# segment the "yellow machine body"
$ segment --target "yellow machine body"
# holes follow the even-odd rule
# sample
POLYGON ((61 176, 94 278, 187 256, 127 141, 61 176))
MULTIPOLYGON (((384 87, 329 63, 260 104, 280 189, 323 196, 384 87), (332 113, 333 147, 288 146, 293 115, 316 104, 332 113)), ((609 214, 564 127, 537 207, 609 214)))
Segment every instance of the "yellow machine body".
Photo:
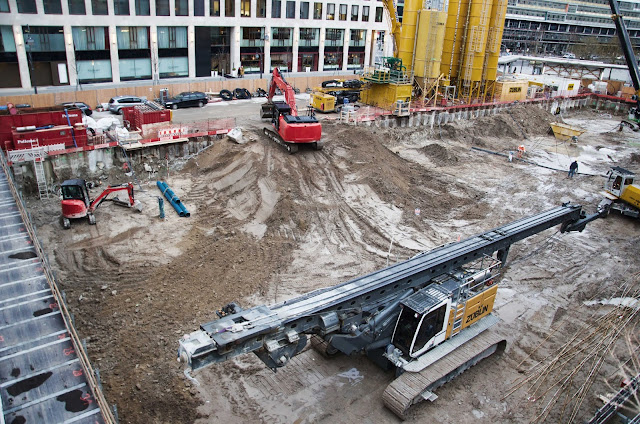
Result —
POLYGON ((475 323, 492 312, 498 287, 496 283, 494 286, 471 298, 464 304, 458 305, 458 311, 452 308, 450 315, 446 333, 446 340, 453 334, 453 325, 457 314, 464 311, 464 315, 461 327, 455 330, 456 333, 465 328, 475 323))
POLYGON ((316 91, 312 95, 311 104, 314 109, 321 112, 327 113, 334 112, 335 110, 336 97, 332 95, 316 91))
POLYGON ((361 101, 366 104, 386 109, 390 109, 395 107, 397 101, 404 101, 408 102, 411 100, 412 84, 402 84, 389 83, 385 84, 372 84, 361 92, 361 101))
POLYGON ((640 186, 634 184, 626 187, 622 193, 619 198, 625 202, 639 209, 640 209, 640 186))

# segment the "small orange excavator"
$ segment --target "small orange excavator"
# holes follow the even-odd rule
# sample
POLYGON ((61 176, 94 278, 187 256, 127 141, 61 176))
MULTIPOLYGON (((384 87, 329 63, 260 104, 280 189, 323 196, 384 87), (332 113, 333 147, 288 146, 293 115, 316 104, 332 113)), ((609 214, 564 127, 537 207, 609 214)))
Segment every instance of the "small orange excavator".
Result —
POLYGON ((117 186, 109 186, 94 200, 90 199, 86 181, 82 179, 73 179, 65 181, 61 184, 62 194, 63 198, 61 202, 63 225, 63 229, 69 229, 71 225, 71 219, 78 219, 88 217, 90 225, 95 225, 96 221, 94 213, 95 209, 104 201, 109 200, 118 205, 134 208, 140 212, 142 209, 142 204, 134 199, 133 183, 130 183, 117 186), (116 197, 108 199, 108 196, 113 193, 127 190, 128 197, 128 201, 122 201, 116 197))

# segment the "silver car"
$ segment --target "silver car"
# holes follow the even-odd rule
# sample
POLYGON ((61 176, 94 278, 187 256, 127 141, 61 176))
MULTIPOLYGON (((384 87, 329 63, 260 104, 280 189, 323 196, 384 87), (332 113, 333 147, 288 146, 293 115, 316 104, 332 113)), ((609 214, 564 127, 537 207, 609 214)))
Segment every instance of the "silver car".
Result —
POLYGON ((146 104, 146 99, 141 98, 136 96, 123 95, 121 96, 117 96, 110 99, 108 105, 108 109, 111 113, 118 114, 122 114, 122 108, 146 104))

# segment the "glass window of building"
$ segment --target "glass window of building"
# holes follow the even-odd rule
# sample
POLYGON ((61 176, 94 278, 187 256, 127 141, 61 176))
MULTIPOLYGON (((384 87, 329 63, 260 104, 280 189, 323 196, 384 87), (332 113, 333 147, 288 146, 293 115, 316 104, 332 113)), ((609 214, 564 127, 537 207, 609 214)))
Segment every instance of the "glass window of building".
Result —
POLYGON ((287 1, 286 4, 286 18, 289 19, 294 19, 295 17, 295 2, 293 1, 287 1))
POLYGON ((319 28, 300 28, 299 45, 305 47, 315 47, 319 45, 319 28))
POLYGON ((92 14, 95 15, 108 15, 108 4, 107 0, 91 0, 92 8, 92 14))
POLYGON ((135 0, 135 8, 136 8, 135 12, 137 16, 149 16, 150 14, 150 7, 149 0, 135 0))
POLYGON ((272 0, 272 18, 281 18, 281 12, 282 2, 279 0, 272 0))
POLYGON ((325 35, 325 46, 343 46, 343 41, 344 29, 337 29, 327 28, 325 35))
POLYGON ((205 10, 204 0, 194 0, 194 16, 205 16, 205 10))
POLYGON ((353 29, 351 30, 350 31, 350 40, 349 45, 355 47, 364 47, 365 43, 365 30, 353 29))
POLYGON ((220 0, 210 0, 210 16, 217 17, 221 16, 220 15, 220 0))
POLYGON ((293 34, 292 28, 281 28, 273 27, 272 30, 272 46, 281 47, 292 47, 292 32, 293 34))
POLYGON ((375 22, 382 22, 383 18, 383 7, 376 7, 375 22))
POLYGON ((241 0, 241 17, 250 17, 251 15, 251 0, 241 0))
POLYGON ((346 19, 347 21, 347 5, 345 4, 340 4, 339 9, 339 20, 345 21, 346 19))
POLYGON ((260 47, 264 46, 264 39, 263 32, 264 28, 258 27, 243 27, 242 32, 241 47, 260 47))
POLYGON ((225 17, 235 17, 235 0, 225 0, 225 17))
POLYGON ((151 79, 151 60, 148 58, 124 59, 119 59, 119 70, 121 81, 147 79, 151 79))
POLYGON ((158 49, 164 49, 187 48, 187 27, 175 27, 159 26, 157 29, 158 49))
POLYGON ((74 47, 75 51, 84 51, 109 50, 109 35, 106 27, 73 27, 72 32, 74 47))
POLYGON ((175 16, 188 16, 189 11, 188 10, 188 0, 175 0, 175 16))
POLYGON ((117 15, 129 15, 129 1, 127 0, 114 0, 114 14, 117 15))
POLYGON ((25 25, 22 29, 25 42, 27 45, 27 40, 31 39, 30 50, 34 52, 42 52, 65 51, 63 27, 35 26, 26 27, 25 25))
POLYGON ((62 14, 61 1, 62 0, 43 0, 43 2, 44 10, 45 14, 62 14))
POLYGON ((309 2, 301 2, 300 5, 300 19, 308 19, 309 17, 309 2))
POLYGON ((335 4, 330 3, 328 4, 327 5, 327 12, 326 19, 329 20, 334 20, 335 18, 335 4))
POLYGON ((156 16, 170 16, 169 0, 155 0, 156 4, 156 16))
POLYGON ((257 17, 262 18, 266 17, 266 11, 267 1, 265 0, 257 0, 257 17))
POLYGON ((362 9, 362 21, 364 22, 368 22, 369 20, 369 15, 370 7, 368 6, 363 6, 362 9))
POLYGON ((314 19, 322 19, 322 12, 323 4, 318 2, 314 2, 314 19))
POLYGON ((149 31, 148 27, 116 27, 117 41, 118 49, 124 50, 149 49, 148 37, 149 31))
POLYGON ((351 10, 351 21, 358 21, 359 10, 359 6, 357 5, 352 5, 351 10))
POLYGON ((15 42, 13 32, 11 26, 0 26, 0 51, 5 52, 16 52, 15 42))
POLYGON ((0 13, 9 13, 10 11, 8 0, 0 0, 0 13))
POLYGON ((21 13, 33 13, 33 14, 37 13, 36 5, 35 0, 17 0, 17 4, 18 12, 21 13))

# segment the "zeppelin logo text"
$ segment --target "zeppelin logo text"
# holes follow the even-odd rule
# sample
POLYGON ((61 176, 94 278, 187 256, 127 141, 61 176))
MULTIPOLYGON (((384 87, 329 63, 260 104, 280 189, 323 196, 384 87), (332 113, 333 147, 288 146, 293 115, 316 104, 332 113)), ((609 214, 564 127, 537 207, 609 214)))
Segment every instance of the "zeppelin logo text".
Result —
POLYGON ((467 315, 465 323, 469 323, 488 311, 488 305, 481 305, 477 310, 472 313, 468 315, 467 315))

